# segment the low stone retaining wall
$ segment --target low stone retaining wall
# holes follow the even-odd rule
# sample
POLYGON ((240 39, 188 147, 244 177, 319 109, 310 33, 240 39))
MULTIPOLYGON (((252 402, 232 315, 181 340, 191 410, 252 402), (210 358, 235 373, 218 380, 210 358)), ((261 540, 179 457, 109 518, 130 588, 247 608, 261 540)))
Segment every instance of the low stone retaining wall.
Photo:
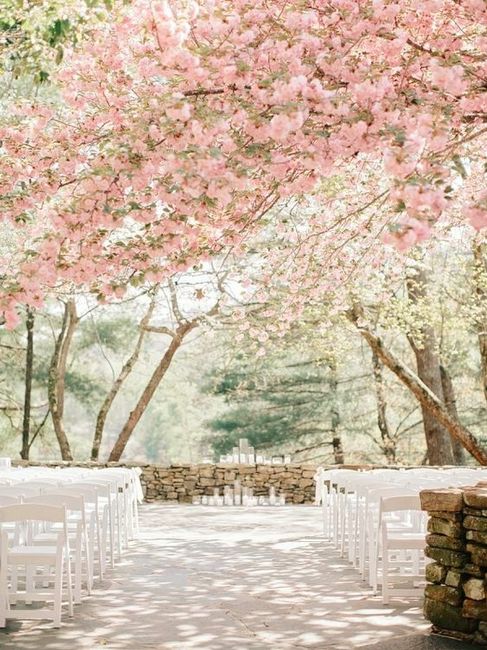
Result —
POLYGON ((167 466, 154 464, 122 463, 61 462, 62 461, 33 462, 15 461, 14 465, 24 465, 62 467, 74 466, 91 468, 112 466, 137 467, 141 468, 141 480, 144 490, 146 501, 176 501, 189 504, 195 495, 212 495, 215 488, 219 488, 221 493, 224 485, 232 485, 236 479, 240 480, 242 487, 252 488, 255 496, 268 495, 270 486, 274 487, 277 493, 285 493, 287 502, 298 504, 314 502, 315 490, 313 477, 316 471, 316 466, 299 464, 275 465, 201 464, 197 465, 185 464, 167 466))
POLYGON ((481 482, 477 486, 454 489, 423 491, 421 495, 422 508, 429 514, 426 556, 434 561, 426 567, 427 585, 425 591, 424 611, 426 618, 432 622, 434 631, 487 646, 487 598, 486 585, 487 563, 487 483, 481 482))
POLYGON ((255 496, 268 495, 270 486, 274 487, 277 493, 285 493, 287 502, 298 504, 303 503, 313 503, 315 495, 315 490, 313 477, 316 471, 315 467, 307 465, 205 465, 174 465, 167 467, 153 465, 143 468, 142 480, 145 484, 146 500, 176 500, 184 502, 191 502, 193 496, 213 494, 214 489, 219 488, 221 495, 224 485, 233 485, 235 480, 240 480, 242 487, 252 488, 255 496))

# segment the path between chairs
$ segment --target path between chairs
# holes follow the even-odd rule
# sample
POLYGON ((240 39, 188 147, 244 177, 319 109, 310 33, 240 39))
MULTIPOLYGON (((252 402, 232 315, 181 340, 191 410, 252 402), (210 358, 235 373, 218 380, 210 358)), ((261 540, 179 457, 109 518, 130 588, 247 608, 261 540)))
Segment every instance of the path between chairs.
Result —
MULTIPOLYGON (((11 621, 6 631, 0 631, 0 649, 5 650, 167 650, 235 650, 348 649, 378 643, 378 650, 385 650, 387 640, 408 635, 401 648, 421 649, 422 637, 415 636, 429 629, 421 616, 419 603, 396 602, 384 607, 379 598, 373 598, 361 582, 357 573, 324 542, 321 534, 320 509, 310 506, 238 508, 166 505, 143 505, 141 509, 141 536, 94 594, 75 607, 75 617, 64 622, 60 630, 50 629, 48 624, 11 621)), ((436 649, 457 647, 445 641, 445 645, 423 646, 436 649)))

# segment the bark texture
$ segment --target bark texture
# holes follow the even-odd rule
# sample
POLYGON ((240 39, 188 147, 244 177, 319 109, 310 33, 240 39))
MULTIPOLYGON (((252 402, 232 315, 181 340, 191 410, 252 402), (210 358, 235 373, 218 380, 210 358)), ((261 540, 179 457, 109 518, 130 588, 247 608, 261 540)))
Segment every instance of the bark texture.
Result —
MULTIPOLYGON (((456 404, 456 398, 453 383, 449 372, 442 364, 440 367, 445 406, 450 414, 454 419, 459 420, 456 404)), ((452 437, 451 440, 453 455, 455 464, 462 465, 465 463, 465 455, 463 447, 457 438, 452 437)))
POLYGON ((477 321, 477 333, 480 357, 482 386, 485 398, 487 402, 487 265, 485 244, 476 241, 473 246, 473 252, 475 264, 474 274, 474 289, 481 307, 480 316, 477 321))
POLYGON ((27 308, 26 320, 27 340, 25 370, 25 386, 22 431, 22 448, 20 454, 22 459, 29 460, 30 442, 31 414, 32 381, 33 375, 34 349, 34 312, 29 308, 27 308))
POLYGON ((341 420, 340 415, 338 401, 338 382, 335 368, 330 367, 331 371, 330 387, 331 401, 331 423, 332 443, 333 455, 335 464, 344 464, 345 460, 342 440, 339 429, 341 420))
POLYGON ((395 464, 397 458, 396 441, 390 430, 387 414, 387 401, 385 391, 383 373, 383 366, 376 352, 372 350, 372 360, 377 409, 377 423, 381 438, 381 442, 380 446, 388 464, 395 464))
MULTIPOLYGON (((440 361, 435 333, 433 327, 426 323, 421 328, 418 342, 412 337, 408 337, 416 358, 417 374, 420 380, 444 403, 443 387, 440 366, 440 361)), ((421 406, 423 422, 428 454, 429 465, 451 465, 454 461, 451 441, 449 433, 445 427, 422 402, 421 406)), ((423 269, 417 268, 413 278, 407 278, 408 295, 411 302, 416 305, 420 304, 426 298, 427 284, 427 278, 423 269)))
POLYGON ((64 412, 65 378, 68 354, 78 319, 74 300, 69 300, 65 305, 61 330, 56 340, 49 370, 48 385, 48 395, 49 407, 55 432, 58 442, 62 459, 68 461, 73 459, 69 442, 64 427, 64 412))

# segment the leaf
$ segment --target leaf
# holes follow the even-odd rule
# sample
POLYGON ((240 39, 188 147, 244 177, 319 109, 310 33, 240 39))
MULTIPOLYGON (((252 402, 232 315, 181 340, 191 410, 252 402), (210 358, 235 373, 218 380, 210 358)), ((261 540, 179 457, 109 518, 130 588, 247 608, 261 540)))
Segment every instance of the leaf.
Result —
POLYGON ((452 157, 453 164, 455 169, 460 175, 464 180, 467 176, 467 172, 463 163, 460 156, 456 154, 452 157))
POLYGON ((55 59, 55 63, 58 65, 62 62, 64 54, 64 52, 63 47, 59 45, 57 48, 56 56, 55 59))

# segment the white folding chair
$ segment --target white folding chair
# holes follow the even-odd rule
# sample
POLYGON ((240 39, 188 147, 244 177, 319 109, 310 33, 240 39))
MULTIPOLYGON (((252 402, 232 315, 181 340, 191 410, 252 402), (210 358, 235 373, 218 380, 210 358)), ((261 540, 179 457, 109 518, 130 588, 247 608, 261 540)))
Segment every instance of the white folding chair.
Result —
MULTIPOLYGON (((93 565, 88 538, 88 531, 86 521, 84 497, 75 495, 61 494, 44 494, 40 496, 26 498, 23 502, 43 505, 62 506, 66 507, 69 542, 72 555, 71 562, 74 578, 74 602, 78 605, 81 601, 83 577, 85 581, 87 593, 91 593, 93 578, 93 565)), ((54 541, 59 525, 52 525, 47 530, 35 534, 32 541, 34 545, 41 545, 50 544, 54 541)))
POLYGON ((82 496, 84 498, 86 522, 87 526, 90 554, 94 565, 95 558, 98 564, 98 575, 101 581, 103 579, 106 563, 106 555, 108 519, 108 506, 100 498, 100 488, 83 482, 84 483, 70 483, 57 488, 47 489, 43 492, 47 494, 82 496))
POLYGON ((51 619, 55 627, 59 627, 61 623, 63 596, 63 582, 66 581, 68 613, 73 616, 73 605, 69 546, 66 515, 66 509, 62 506, 52 506, 32 504, 17 504, 0 507, 0 627, 6 627, 6 619, 51 619), (55 543, 50 545, 38 546, 31 544, 38 524, 62 524, 57 533, 55 543), (14 592, 9 583, 10 568, 20 566, 25 567, 26 575, 25 589, 19 593, 17 581, 14 592), (53 602, 53 608, 18 608, 12 609, 11 604, 16 603, 22 599, 26 604, 33 601, 53 602), (21 529, 18 537, 13 544, 4 525, 14 523, 21 529), (37 581, 49 584, 53 583, 53 590, 37 589, 37 581), (41 575, 36 574, 40 568, 44 569, 41 575), (31 570, 32 580, 27 579, 31 570))
POLYGON ((381 496, 379 518, 382 560, 381 582, 383 603, 388 605, 391 595, 403 597, 421 597, 423 590, 418 588, 404 589, 391 589, 391 580, 398 576, 390 573, 390 568, 394 566, 401 568, 400 578, 404 579, 405 573, 404 569, 409 568, 408 579, 419 581, 424 575, 422 568, 424 561, 425 533, 425 518, 421 508, 419 495, 405 495, 403 496, 381 496), (391 521, 391 516, 401 514, 402 525, 398 526, 397 520, 391 521), (398 554, 398 559, 392 561, 390 552, 398 554))

